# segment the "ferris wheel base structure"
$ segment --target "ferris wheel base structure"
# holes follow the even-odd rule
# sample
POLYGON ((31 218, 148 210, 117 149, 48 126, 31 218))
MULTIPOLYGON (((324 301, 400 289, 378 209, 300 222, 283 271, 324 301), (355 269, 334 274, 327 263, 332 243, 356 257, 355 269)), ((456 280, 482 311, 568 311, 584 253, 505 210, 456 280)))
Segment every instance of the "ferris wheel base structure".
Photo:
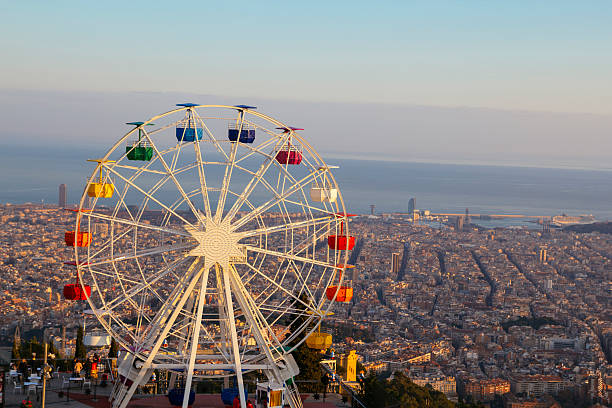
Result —
POLYGON ((75 282, 65 286, 70 300, 87 301, 100 326, 124 348, 118 359, 118 377, 110 397, 113 408, 125 408, 139 386, 146 383, 156 369, 170 372, 170 388, 182 382, 180 406, 187 407, 197 378, 234 378, 241 408, 247 408, 243 373, 254 372, 263 374, 257 381, 256 406, 301 408, 302 402, 294 381, 300 370, 291 353, 303 343, 323 352, 332 337, 319 329, 334 304, 352 301, 353 287, 345 273, 355 238, 348 233, 348 214, 331 169, 300 134, 300 130, 254 110, 252 106, 201 105, 187 103, 147 121, 129 122, 132 127, 101 159, 87 181, 76 216, 76 227, 66 235, 66 245, 74 247, 74 261, 66 263, 75 270, 75 282), (160 210, 158 218, 147 218, 145 210, 153 206, 160 210))

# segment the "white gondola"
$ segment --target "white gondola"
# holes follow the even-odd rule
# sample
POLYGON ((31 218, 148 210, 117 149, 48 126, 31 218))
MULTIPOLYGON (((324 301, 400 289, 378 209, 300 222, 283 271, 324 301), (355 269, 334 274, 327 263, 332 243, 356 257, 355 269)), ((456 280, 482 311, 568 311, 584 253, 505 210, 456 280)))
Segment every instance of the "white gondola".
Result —
POLYGON ((328 201, 333 204, 337 199, 338 193, 337 188, 323 187, 315 183, 312 186, 310 190, 310 196, 312 200, 318 202, 328 201))
POLYGON ((85 346, 92 347, 102 347, 109 346, 111 342, 111 337, 107 334, 102 334, 92 333, 84 336, 83 342, 85 346))

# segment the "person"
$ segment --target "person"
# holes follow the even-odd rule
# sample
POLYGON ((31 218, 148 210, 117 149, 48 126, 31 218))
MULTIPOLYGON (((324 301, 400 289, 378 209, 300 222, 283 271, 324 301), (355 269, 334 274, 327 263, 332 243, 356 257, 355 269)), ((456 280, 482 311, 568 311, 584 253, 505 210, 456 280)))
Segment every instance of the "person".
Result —
POLYGON ((29 377, 29 367, 25 358, 23 359, 22 359, 19 365, 18 369, 21 375, 22 379, 22 383, 28 381, 29 377))
POLYGON ((247 402, 247 408, 254 408, 254 406, 250 399, 247 402))
POLYGON ((92 361, 92 357, 90 355, 85 361, 85 366, 84 364, 85 372, 85 377, 90 379, 91 375, 92 361))
POLYGON ((91 364, 91 375, 93 378, 97 378, 98 374, 98 363, 100 362, 100 358, 98 354, 96 353, 94 353, 91 364))
POLYGON ((236 396, 233 401, 232 408, 240 408, 240 400, 239 396, 236 396))
POLYGON ((81 372, 83 369, 83 365, 80 361, 75 359, 76 362, 74 366, 74 375, 75 377, 79 377, 81 376, 81 372))

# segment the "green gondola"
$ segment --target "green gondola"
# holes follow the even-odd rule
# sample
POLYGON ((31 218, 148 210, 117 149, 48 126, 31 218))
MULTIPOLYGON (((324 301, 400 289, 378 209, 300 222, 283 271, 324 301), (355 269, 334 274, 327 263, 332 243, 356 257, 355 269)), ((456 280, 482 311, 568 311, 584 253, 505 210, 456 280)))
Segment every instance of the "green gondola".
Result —
MULTIPOLYGON (((130 122, 126 124, 133 125, 138 127, 138 140, 132 142, 126 146, 126 153, 128 160, 143 161, 150 161, 153 156, 153 149, 146 140, 142 140, 143 134, 142 126, 145 122, 130 122)), ((148 123, 149 126, 153 125, 152 123, 148 123)))

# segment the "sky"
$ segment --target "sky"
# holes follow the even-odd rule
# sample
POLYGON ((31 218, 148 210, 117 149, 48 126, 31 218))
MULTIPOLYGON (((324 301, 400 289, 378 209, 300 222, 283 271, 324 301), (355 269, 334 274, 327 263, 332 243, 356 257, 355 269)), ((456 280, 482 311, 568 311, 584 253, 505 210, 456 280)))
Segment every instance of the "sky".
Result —
POLYGON ((122 135, 121 123, 166 111, 183 98, 197 98, 199 103, 255 103, 261 110, 307 128, 305 136, 319 142, 314 146, 326 154, 394 160, 476 162, 490 162, 493 156, 502 164, 606 166, 611 149, 612 109, 612 1, 543 1, 406 1, 210 2, 206 1, 0 2, 0 144, 44 139, 46 143, 85 142, 83 131, 95 117, 100 120, 88 143, 105 143, 122 135), (48 119, 34 124, 27 121, 32 117, 48 119))

